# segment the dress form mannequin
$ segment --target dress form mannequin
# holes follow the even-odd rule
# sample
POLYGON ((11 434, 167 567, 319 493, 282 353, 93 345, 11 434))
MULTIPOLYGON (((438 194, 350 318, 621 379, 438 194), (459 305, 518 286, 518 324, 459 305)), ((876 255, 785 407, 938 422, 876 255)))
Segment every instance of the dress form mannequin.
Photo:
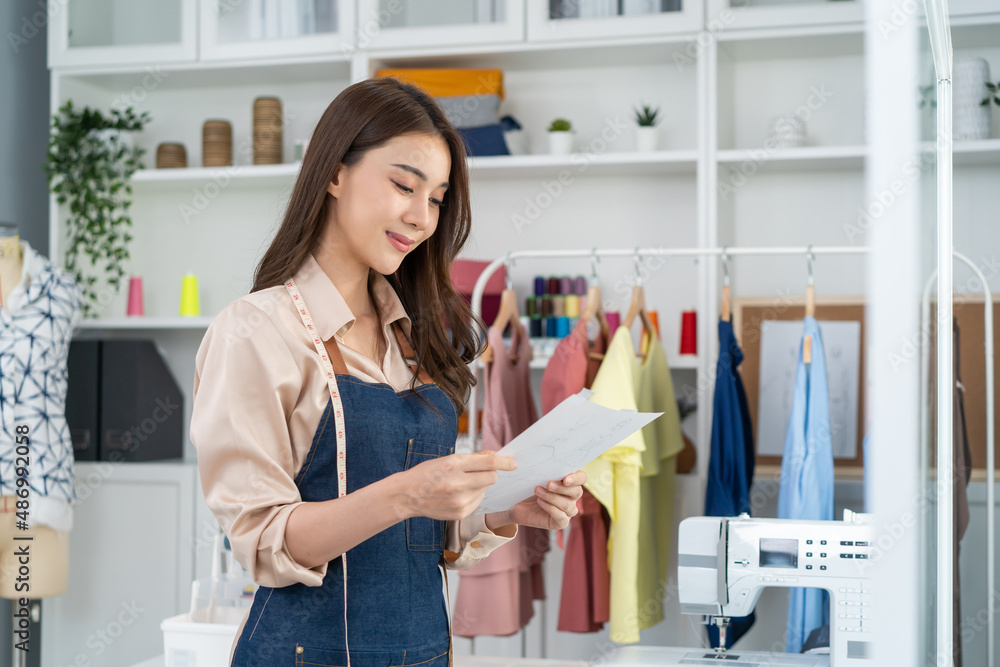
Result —
MULTIPOLYGON (((10 486, 5 486, 0 497, 0 597, 14 599, 14 665, 20 665, 26 654, 17 648, 17 642, 25 643, 25 635, 15 633, 28 628, 16 616, 24 601, 63 595, 67 587, 69 564, 69 547, 68 530, 58 530, 43 523, 28 525, 21 523, 25 517, 23 499, 34 505, 39 499, 31 489, 25 499, 19 498, 10 486), (27 564, 27 577, 22 568, 27 564), (22 499, 21 509, 16 503, 22 499), (25 548, 28 555, 25 563, 25 548)), ((14 302, 15 309, 11 311, 11 297, 17 287, 22 294, 28 268, 25 264, 25 243, 20 241, 17 227, 6 223, 0 223, 0 316, 0 336, 11 333, 4 330, 17 320, 19 303, 14 302)), ((9 415, 6 422, 14 424, 14 433, 0 432, 0 454, 10 457, 18 434, 16 430, 21 421, 15 418, 11 423, 9 415)), ((40 467, 35 453, 28 461, 29 474, 40 467)), ((31 635, 29 648, 37 650, 38 638, 31 635)), ((43 434, 29 431, 28 438, 33 439, 43 434)))

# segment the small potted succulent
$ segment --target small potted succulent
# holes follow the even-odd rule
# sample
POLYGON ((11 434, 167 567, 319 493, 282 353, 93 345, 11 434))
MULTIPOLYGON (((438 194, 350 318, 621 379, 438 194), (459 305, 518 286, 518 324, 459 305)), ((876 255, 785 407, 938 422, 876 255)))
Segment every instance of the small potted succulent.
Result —
POLYGON ((656 150, 658 142, 658 136, 659 132, 656 126, 658 121, 659 107, 652 108, 648 105, 643 105, 641 110, 635 108, 635 119, 637 124, 636 133, 636 146, 638 151, 643 152, 648 152, 656 150))
POLYGON ((553 120, 548 129, 550 153, 562 155, 572 153, 572 148, 573 132, 571 122, 563 118, 558 118, 553 120))

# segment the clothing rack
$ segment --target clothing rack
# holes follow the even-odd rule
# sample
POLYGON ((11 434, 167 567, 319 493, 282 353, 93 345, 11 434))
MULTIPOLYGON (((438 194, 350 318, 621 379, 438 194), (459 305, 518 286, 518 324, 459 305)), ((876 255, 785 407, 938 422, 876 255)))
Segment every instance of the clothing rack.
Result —
MULTIPOLYGON (((483 271, 476 282, 471 299, 471 309, 474 314, 481 316, 482 298, 487 282, 500 266, 510 266, 514 260, 527 259, 551 259, 611 257, 635 257, 638 271, 638 256, 661 257, 718 257, 724 260, 734 256, 791 255, 801 255, 811 260, 815 255, 846 255, 867 254, 872 249, 860 246, 818 246, 790 247, 739 247, 679 248, 656 248, 568 250, 511 251, 491 262, 483 271)), ((469 441, 472 449, 477 451, 477 410, 478 388, 473 384, 467 406, 469 441)), ((525 657, 525 633, 522 627, 522 657, 525 657)), ((543 600, 541 613, 544 622, 546 606, 543 600)), ((479 363, 476 359, 471 365, 474 373, 479 363)), ((724 267, 728 278, 728 268, 724 263, 724 267)), ((508 285, 511 278, 508 271, 508 285)))
MULTIPOLYGON (((994 375, 993 312, 992 296, 987 279, 977 265, 963 254, 953 250, 953 256, 968 266, 981 282, 984 296, 984 322, 986 391, 987 509, 987 591, 995 591, 995 522, 994 375)), ((929 479, 929 428, 930 412, 928 403, 929 397, 929 341, 927 336, 921 336, 921 366, 920 370, 921 392, 921 409, 924 415, 921 421, 920 478, 925 485, 929 479)), ((994 667, 995 643, 995 611, 993 603, 987 603, 987 667, 994 667)), ((921 306, 921 322, 929 324, 931 291, 938 274, 936 269, 925 284, 921 306)), ((925 529, 921 533, 924 544, 922 551, 926 550, 928 533, 925 529)), ((938 478, 939 484, 943 475, 939 467, 938 478)), ((939 598, 938 609, 943 607, 939 598)), ((922 566, 926 564, 926 560, 921 560, 922 566)), ((950 320, 947 327, 951 331, 950 320)))
MULTIPOLYGON (((512 251, 490 263, 478 278, 471 299, 471 309, 477 316, 481 316, 481 301, 487 282, 499 267, 520 259, 553 259, 603 257, 703 257, 721 257, 776 255, 833 255, 866 254, 872 250, 868 247, 840 246, 754 247, 723 247, 706 248, 648 248, 597 250, 512 251)), ((994 534, 994 494, 995 490, 993 340, 992 296, 986 279, 976 265, 962 254, 954 251, 954 256, 968 265, 977 275, 982 283, 985 296, 985 326, 987 405, 987 546, 988 590, 994 590, 995 539, 994 534)), ((477 387, 473 385, 467 408, 471 447, 476 450, 477 418, 477 387)), ((922 481, 926 481, 928 473, 928 436, 926 425, 922 419, 921 465, 922 481)), ((993 667, 994 647, 993 629, 995 612, 992 605, 988 605, 988 666, 993 667)), ((938 386, 938 406, 951 404, 952 387, 938 386)), ((930 289, 936 276, 936 272, 928 282, 924 292, 922 315, 925 322, 929 311, 930 289)), ((927 386, 928 359, 922 354, 922 391, 926 395, 929 390, 927 386)), ((951 275, 949 271, 942 282, 948 282, 949 293, 946 302, 950 306, 951 275)), ((951 343, 950 328, 944 337, 951 343)), ((951 447, 939 447, 939 458, 943 448, 951 452, 951 447)), ((949 367, 946 379, 952 377, 949 367)), ((945 503, 950 509, 950 496, 945 503)), ((478 362, 473 362, 474 370, 478 362)), ((950 464, 944 467, 951 470, 950 464)))
MULTIPOLYGON (((809 246, 787 247, 748 247, 664 248, 604 249, 513 251, 496 259, 485 268, 475 284, 471 300, 472 312, 481 317, 481 303, 486 284, 495 271, 501 266, 520 259, 552 259, 604 257, 673 257, 677 258, 711 256, 723 258, 739 256, 784 255, 844 255, 869 253, 870 248, 861 246, 809 246)), ((473 385, 467 407, 469 438, 472 448, 476 450, 478 387, 473 385)), ((478 362, 472 364, 474 371, 478 362)))

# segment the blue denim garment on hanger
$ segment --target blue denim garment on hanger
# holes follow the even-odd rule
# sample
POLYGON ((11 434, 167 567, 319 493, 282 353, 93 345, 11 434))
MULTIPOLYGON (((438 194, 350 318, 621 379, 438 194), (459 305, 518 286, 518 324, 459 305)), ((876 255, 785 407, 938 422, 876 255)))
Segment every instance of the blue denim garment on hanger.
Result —
MULTIPOLYGON (((732 323, 720 320, 718 324, 719 342, 719 356, 715 381, 711 446, 706 491, 705 516, 732 517, 744 512, 752 514, 749 498, 755 462, 752 425, 743 384, 737 369, 744 357, 735 337, 732 323)), ((732 648, 733 644, 748 631, 755 621, 755 616, 752 612, 749 616, 732 618, 727 635, 727 648, 732 648)), ((718 646, 718 626, 708 625, 707 630, 711 646, 718 646)))
MULTIPOLYGON (((811 363, 807 364, 802 360, 802 343, 800 343, 791 415, 788 426, 782 463, 778 508, 778 517, 799 520, 833 520, 833 457, 831 435, 829 394, 824 350, 819 326, 814 317, 805 317, 803 336, 812 336, 811 363)), ((789 594, 789 602, 786 652, 799 653, 804 641, 813 629, 829 623, 829 605, 827 592, 816 588, 792 588, 789 594)))

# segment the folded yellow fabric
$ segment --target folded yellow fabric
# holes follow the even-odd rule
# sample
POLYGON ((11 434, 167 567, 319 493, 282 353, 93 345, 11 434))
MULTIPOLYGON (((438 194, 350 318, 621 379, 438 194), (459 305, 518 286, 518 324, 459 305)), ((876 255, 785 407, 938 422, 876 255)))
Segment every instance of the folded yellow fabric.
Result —
POLYGON ((496 94, 502 99, 504 98, 502 69, 460 69, 426 68, 424 69, 381 69, 376 72, 376 77, 392 77, 418 86, 434 97, 449 97, 454 96, 496 94))

